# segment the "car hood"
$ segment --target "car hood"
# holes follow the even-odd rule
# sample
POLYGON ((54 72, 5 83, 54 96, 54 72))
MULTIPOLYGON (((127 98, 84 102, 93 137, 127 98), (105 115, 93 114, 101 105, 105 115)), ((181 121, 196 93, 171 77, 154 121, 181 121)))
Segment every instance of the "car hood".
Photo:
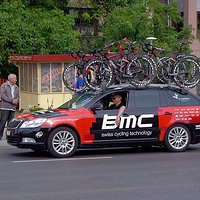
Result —
POLYGON ((30 113, 21 115, 17 117, 16 118, 20 120, 23 120, 27 119, 31 120, 37 118, 52 118, 57 117, 66 116, 70 115, 71 116, 75 115, 80 112, 80 110, 76 110, 60 109, 53 109, 51 110, 43 110, 30 113))

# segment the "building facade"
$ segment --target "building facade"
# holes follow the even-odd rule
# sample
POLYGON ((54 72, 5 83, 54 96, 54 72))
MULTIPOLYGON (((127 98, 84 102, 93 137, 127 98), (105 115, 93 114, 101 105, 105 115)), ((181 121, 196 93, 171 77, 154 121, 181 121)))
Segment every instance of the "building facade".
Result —
MULTIPOLYGON (((194 37, 194 39, 191 45, 192 53, 197 56, 200 57, 200 19, 200 0, 179 0, 179 10, 182 14, 183 12, 184 22, 184 26, 192 26, 192 33, 194 37)), ((198 95, 200 95, 200 83, 195 89, 195 93, 198 95)))
POLYGON ((67 54, 58 54, 56 55, 30 55, 26 56, 20 55, 14 55, 9 57, 9 60, 17 65, 19 69, 19 80, 20 96, 19 107, 23 110, 27 110, 33 107, 40 107, 46 109, 50 107, 54 107, 54 108, 59 106, 71 98, 72 94, 64 85, 62 79, 62 73, 65 66, 74 61, 74 59, 71 55, 67 54))

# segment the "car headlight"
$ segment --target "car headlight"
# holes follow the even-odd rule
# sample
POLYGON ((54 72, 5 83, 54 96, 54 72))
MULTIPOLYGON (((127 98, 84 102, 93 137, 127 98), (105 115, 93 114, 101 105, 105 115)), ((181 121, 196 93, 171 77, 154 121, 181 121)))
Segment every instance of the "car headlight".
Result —
POLYGON ((22 124, 20 128, 35 128, 40 126, 48 119, 46 118, 38 118, 33 120, 27 121, 26 121, 22 124))

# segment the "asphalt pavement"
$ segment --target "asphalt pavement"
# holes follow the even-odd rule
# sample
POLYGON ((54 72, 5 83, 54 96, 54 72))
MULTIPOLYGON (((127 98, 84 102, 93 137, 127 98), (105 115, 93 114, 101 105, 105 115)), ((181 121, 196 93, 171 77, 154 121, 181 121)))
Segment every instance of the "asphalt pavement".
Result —
POLYGON ((0 155, 1 159, 0 166, 0 200, 8 200, 12 199, 17 200, 33 200, 44 199, 53 200, 58 199, 79 200, 123 200, 141 200, 145 199, 152 200, 167 200, 171 199, 176 200, 198 200, 200 195, 200 178, 199 171, 200 161, 199 157, 200 149, 200 144, 195 145, 191 145, 187 151, 180 153, 169 153, 163 148, 134 148, 102 149, 78 151, 72 158, 60 159, 50 157, 48 153, 37 153, 27 149, 18 149, 7 144, 6 137, 6 128, 3 137, 0 141, 0 155))
POLYGON ((60 159, 50 157, 47 153, 37 153, 28 149, 8 148, 0 147, 0 200, 55 200, 129 200, 199 200, 200 192, 200 176, 199 171, 200 161, 199 157, 200 153, 200 144, 196 145, 191 145, 187 151, 180 153, 170 153, 161 148, 151 147, 153 148, 135 148, 102 149, 78 151, 72 158, 60 159))

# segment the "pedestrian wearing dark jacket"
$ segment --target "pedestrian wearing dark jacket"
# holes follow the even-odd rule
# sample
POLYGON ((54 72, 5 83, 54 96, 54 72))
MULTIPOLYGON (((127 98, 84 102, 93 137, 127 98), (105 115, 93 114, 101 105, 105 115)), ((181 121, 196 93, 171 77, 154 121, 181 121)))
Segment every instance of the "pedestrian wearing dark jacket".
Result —
POLYGON ((9 123, 12 118, 14 117, 17 105, 18 105, 19 99, 19 89, 17 85, 16 84, 17 78, 15 74, 10 74, 8 77, 8 81, 7 81, 1 85, 0 90, 1 102, 0 107, 1 111, 0 122, 0 141, 3 136, 3 134, 6 122, 9 123))

